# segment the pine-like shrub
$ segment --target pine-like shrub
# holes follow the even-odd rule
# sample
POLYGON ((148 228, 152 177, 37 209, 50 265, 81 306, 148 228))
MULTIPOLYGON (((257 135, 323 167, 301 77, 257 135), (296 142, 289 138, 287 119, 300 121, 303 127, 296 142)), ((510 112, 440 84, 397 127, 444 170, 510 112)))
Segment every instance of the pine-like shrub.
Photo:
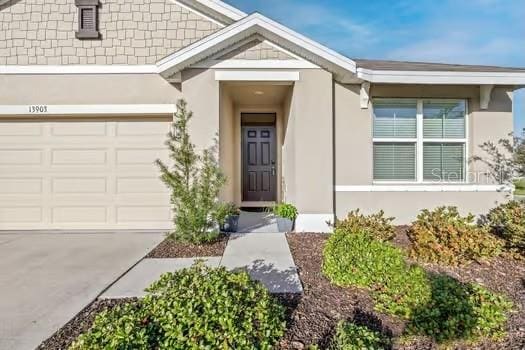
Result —
POLYGON ((476 225, 474 216, 470 214, 464 217, 460 215, 456 207, 440 207, 432 211, 423 210, 409 229, 407 233, 412 245, 410 252, 411 257, 423 262, 438 263, 449 265, 457 265, 490 258, 500 254, 502 245, 500 241, 488 232, 486 228, 476 225))
POLYGON ((142 301, 100 314, 89 331, 81 336, 72 346, 72 350, 113 349, 133 350, 138 349, 235 349, 244 350, 271 349, 279 338, 284 334, 285 325, 283 308, 261 283, 251 280, 247 272, 230 272, 223 268, 210 268, 199 262, 192 267, 177 272, 165 274, 147 289, 147 294, 142 301))
POLYGON ((425 271, 419 267, 407 265, 401 251, 390 244, 373 239, 366 231, 349 232, 337 227, 326 243, 323 254, 323 273, 335 284, 341 286, 355 286, 370 290, 373 298, 376 303, 375 307, 377 311, 385 312, 405 318, 409 318, 413 310, 422 305, 430 298, 430 288, 425 271))
POLYGON ((360 213, 359 209, 349 212, 347 216, 344 220, 338 220, 335 226, 347 232, 351 232, 366 231, 375 238, 382 241, 388 241, 395 237, 395 228, 392 223, 395 218, 391 217, 385 217, 384 212, 382 210, 376 213, 366 216, 360 213))
POLYGON ((363 326, 348 322, 340 322, 336 329, 336 333, 331 346, 330 350, 380 350, 389 349, 391 342, 389 338, 378 332, 363 326))
POLYGON ((169 149, 173 166, 169 166, 160 160, 156 161, 161 173, 161 179, 171 191, 171 202, 174 215, 174 230, 170 237, 189 242, 198 244, 211 241, 218 236, 218 223, 216 222, 217 212, 220 208, 220 204, 217 199, 220 190, 227 180, 220 169, 215 157, 216 151, 215 147, 204 150, 200 155, 191 142, 188 127, 193 114, 187 110, 187 103, 183 100, 178 100, 177 111, 174 118, 173 129, 168 135, 167 145, 169 149))
POLYGON ((491 232, 503 239, 507 248, 517 250, 521 253, 525 253, 525 205, 523 202, 515 201, 511 201, 492 209, 483 219, 483 223, 491 230, 491 232))

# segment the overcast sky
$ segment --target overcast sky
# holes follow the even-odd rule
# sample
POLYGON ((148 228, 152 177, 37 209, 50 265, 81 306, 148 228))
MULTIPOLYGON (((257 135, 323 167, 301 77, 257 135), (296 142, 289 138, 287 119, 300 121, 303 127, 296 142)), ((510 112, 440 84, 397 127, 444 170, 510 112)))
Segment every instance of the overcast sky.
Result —
MULTIPOLYGON (((325 1, 303 0, 225 0, 248 13, 259 12, 316 40, 352 58, 360 58, 428 61, 449 63, 480 64, 525 67, 525 0, 329 0, 325 1)), ((515 117, 516 131, 525 127, 525 90, 516 94, 515 117)))

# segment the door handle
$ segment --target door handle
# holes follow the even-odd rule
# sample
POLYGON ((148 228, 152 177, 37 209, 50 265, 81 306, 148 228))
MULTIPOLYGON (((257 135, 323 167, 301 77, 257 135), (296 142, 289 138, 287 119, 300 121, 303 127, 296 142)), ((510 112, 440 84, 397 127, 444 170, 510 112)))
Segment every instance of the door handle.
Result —
POLYGON ((276 170, 275 166, 272 166, 271 168, 272 176, 276 176, 276 170))

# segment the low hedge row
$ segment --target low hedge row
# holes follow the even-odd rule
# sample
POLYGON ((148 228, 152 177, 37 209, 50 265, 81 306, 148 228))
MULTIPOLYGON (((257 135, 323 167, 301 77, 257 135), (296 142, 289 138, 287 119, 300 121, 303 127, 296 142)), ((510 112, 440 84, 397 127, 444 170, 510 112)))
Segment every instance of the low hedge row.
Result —
POLYGON ((147 296, 142 300, 99 314, 90 330, 84 334, 71 346, 71 350, 112 349, 125 350, 170 349, 271 349, 277 340, 283 336, 285 328, 284 309, 269 293, 266 288, 259 283, 251 280, 246 272, 229 272, 224 268, 209 268, 200 263, 193 267, 164 275, 149 287, 147 296))

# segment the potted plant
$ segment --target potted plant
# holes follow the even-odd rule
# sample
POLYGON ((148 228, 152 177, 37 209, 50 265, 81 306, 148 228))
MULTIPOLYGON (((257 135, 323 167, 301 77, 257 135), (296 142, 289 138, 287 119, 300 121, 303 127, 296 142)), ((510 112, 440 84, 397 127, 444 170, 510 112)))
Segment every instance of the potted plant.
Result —
POLYGON ((273 212, 276 217, 277 221, 278 228, 280 232, 291 232, 294 226, 295 220, 298 214, 296 207, 291 204, 287 203, 282 203, 273 207, 273 212))
POLYGON ((239 219, 240 215, 240 209, 233 203, 224 203, 219 206, 216 215, 216 219, 219 225, 222 232, 229 232, 227 233, 237 232, 239 219))

